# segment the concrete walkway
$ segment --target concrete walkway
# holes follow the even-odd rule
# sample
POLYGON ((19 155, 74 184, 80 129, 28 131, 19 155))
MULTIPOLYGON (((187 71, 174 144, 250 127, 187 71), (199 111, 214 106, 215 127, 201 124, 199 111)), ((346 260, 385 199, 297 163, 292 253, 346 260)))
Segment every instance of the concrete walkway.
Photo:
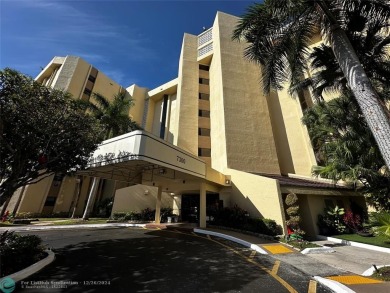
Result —
POLYGON ((304 255, 295 251, 290 251, 278 252, 278 249, 274 250, 268 248, 272 245, 287 247, 284 244, 236 232, 224 230, 207 228, 206 230, 217 232, 245 240, 264 248, 275 258, 294 266, 303 272, 313 276, 319 276, 315 278, 318 282, 326 281, 322 284, 336 292, 343 293, 350 293, 354 292, 359 293, 390 293, 390 282, 382 282, 366 277, 361 276, 363 272, 371 268, 372 264, 379 265, 390 265, 390 254, 357 247, 347 246, 342 246, 339 244, 328 241, 315 241, 319 245, 328 245, 336 251, 332 253, 320 253, 304 255))
POLYGON ((308 256, 315 259, 328 264, 336 268, 354 273, 360 275, 361 275, 374 264, 377 266, 390 265, 390 254, 388 253, 380 252, 367 249, 349 246, 340 245, 329 241, 315 241, 316 244, 328 246, 332 247, 335 251, 334 253, 324 254, 309 254, 308 256))

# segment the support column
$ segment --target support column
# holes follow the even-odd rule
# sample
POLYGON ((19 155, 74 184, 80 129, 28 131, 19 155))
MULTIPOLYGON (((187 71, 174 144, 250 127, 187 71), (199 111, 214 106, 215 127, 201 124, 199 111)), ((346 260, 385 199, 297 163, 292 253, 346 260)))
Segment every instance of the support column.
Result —
POLYGON ((87 203, 83 216, 83 220, 88 220, 89 218, 90 213, 93 207, 94 202, 97 192, 97 190, 99 185, 100 179, 94 176, 92 186, 90 191, 87 203))
POLYGON ((156 203, 155 218, 155 222, 156 224, 160 224, 160 217, 161 203, 162 187, 160 186, 158 186, 157 199, 156 203))
POLYGON ((200 186, 200 208, 199 227, 201 228, 206 228, 206 185, 205 183, 201 183, 200 186))

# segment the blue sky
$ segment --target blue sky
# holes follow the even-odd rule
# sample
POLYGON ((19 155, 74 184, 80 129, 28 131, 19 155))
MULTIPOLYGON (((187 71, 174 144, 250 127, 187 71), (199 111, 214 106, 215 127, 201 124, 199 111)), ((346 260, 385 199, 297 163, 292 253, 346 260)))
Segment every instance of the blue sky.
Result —
POLYGON ((31 76, 35 77, 46 64, 55 56, 77 55, 81 57, 120 84, 126 87, 134 83, 152 89, 178 76, 178 63, 183 35, 185 32, 197 35, 202 32, 202 28, 212 26, 217 10, 239 16, 243 14, 246 8, 256 1, 227 0, 223 1, 157 0, 153 1, 111 0, 0 0, 0 68, 11 67, 31 76))

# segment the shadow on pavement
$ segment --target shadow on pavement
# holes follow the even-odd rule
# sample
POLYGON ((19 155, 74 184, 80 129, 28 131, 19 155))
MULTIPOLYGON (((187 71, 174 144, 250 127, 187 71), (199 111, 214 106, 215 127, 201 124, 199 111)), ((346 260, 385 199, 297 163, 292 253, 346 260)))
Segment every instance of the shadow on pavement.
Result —
POLYGON ((42 271, 25 280, 23 284, 18 282, 16 292, 180 292, 220 292, 257 291, 260 282, 264 292, 282 292, 286 290, 282 286, 263 271, 255 268, 229 250, 223 248, 219 245, 207 240, 186 235, 161 231, 145 232, 145 237, 141 237, 129 239, 116 239, 79 243, 56 250, 56 260, 42 271), (66 284, 60 282, 77 282, 77 285, 69 285, 65 288, 54 288, 54 285, 66 284))

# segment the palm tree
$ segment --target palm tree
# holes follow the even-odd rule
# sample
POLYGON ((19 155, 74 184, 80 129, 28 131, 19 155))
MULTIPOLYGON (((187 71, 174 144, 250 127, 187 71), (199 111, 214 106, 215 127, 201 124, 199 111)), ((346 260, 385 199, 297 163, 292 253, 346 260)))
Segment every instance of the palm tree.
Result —
MULTIPOLYGON (((389 26, 388 21, 383 19, 367 18, 362 11, 352 11, 349 18, 345 20, 345 32, 350 40, 367 74, 382 100, 390 99, 390 95, 387 94, 390 87, 387 80, 390 80, 390 59, 387 51, 390 46, 390 35, 384 33, 384 28, 389 26)), ((291 85, 289 90, 292 95, 299 93, 300 90, 312 89, 313 97, 318 101, 323 100, 323 93, 339 94, 342 91, 348 88, 346 79, 338 63, 331 47, 325 44, 319 46, 314 48, 312 52, 309 56, 308 68, 311 76, 300 81, 297 84, 291 85)))
MULTIPOLYGON (((233 34, 233 40, 246 40, 249 44, 243 56, 262 65, 263 79, 263 87, 266 93, 272 88, 279 90, 283 88, 283 83, 287 81, 294 85, 302 79, 307 68, 306 62, 310 43, 314 35, 320 33, 329 44, 352 92, 377 143, 381 153, 388 168, 390 168, 390 121, 377 93, 374 89, 349 39, 345 32, 347 21, 357 10, 368 19, 375 19, 387 22, 390 17, 390 0, 374 0, 370 1, 358 0, 335 0, 331 1, 319 0, 265 0, 263 4, 255 4, 249 7, 247 12, 239 22, 233 34)), ((383 34, 388 33, 388 28, 384 28, 383 34)))
MULTIPOLYGON (((102 95, 94 92, 92 96, 92 101, 87 102, 86 105, 87 109, 98 119, 105 129, 105 139, 107 139, 139 129, 141 128, 130 118, 129 113, 130 108, 134 105, 134 101, 132 97, 128 95, 123 91, 122 91, 114 96, 112 102, 102 95)), ((85 210, 82 219, 87 220, 92 209, 94 200, 100 180, 95 177, 93 178, 92 185, 85 210)))
POLYGON ((87 107, 90 112, 98 119, 105 129, 105 140, 140 128, 129 116, 129 111, 132 106, 134 106, 134 101, 132 97, 124 92, 121 92, 113 96, 113 100, 110 102, 107 98, 102 95, 98 93, 92 93, 92 101, 87 102, 87 107))
POLYGON ((309 134, 311 138, 318 162, 322 166, 313 166, 313 174, 325 178, 331 179, 335 181, 342 180, 349 182, 353 182, 355 186, 359 184, 361 190, 370 204, 378 209, 390 210, 390 175, 388 171, 383 169, 384 163, 378 148, 365 120, 364 119, 355 99, 350 98, 350 92, 344 92, 343 95, 328 102, 321 101, 304 112, 303 122, 308 128, 309 134))
MULTIPOLYGON (((378 209, 390 210, 390 174, 383 169, 384 163, 374 139, 360 110, 348 87, 347 82, 331 48, 327 45, 323 44, 314 48, 309 57, 308 65, 311 76, 291 86, 289 90, 292 95, 297 94, 302 90, 310 89, 317 102, 312 108, 304 111, 303 121, 308 129, 316 155, 317 161, 321 166, 313 166, 313 174, 336 181, 341 179, 358 185, 360 190, 365 196, 368 203, 378 209), (341 95, 328 103, 324 102, 323 95, 327 93, 341 95)), ((390 78, 390 61, 385 51, 390 43, 390 35, 384 35, 382 29, 387 26, 387 22, 373 19, 366 19, 360 10, 353 13, 346 26, 346 33, 354 47, 360 60, 381 99, 385 101, 390 99, 389 91, 390 87, 387 82, 390 78)))

